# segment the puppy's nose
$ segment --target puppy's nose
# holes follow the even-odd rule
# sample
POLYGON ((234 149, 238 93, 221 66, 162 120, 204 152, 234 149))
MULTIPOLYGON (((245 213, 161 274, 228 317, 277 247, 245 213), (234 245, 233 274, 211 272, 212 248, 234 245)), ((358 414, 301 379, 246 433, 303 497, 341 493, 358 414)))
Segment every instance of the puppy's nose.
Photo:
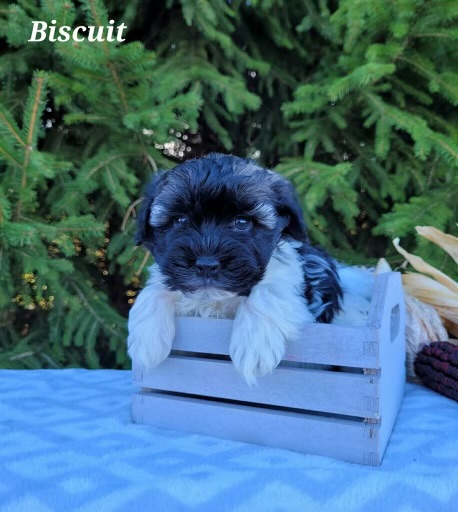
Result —
POLYGON ((209 271, 211 270, 215 270, 219 268, 220 264, 219 260, 214 257, 210 256, 201 256, 196 259, 195 265, 198 269, 203 270, 209 271))

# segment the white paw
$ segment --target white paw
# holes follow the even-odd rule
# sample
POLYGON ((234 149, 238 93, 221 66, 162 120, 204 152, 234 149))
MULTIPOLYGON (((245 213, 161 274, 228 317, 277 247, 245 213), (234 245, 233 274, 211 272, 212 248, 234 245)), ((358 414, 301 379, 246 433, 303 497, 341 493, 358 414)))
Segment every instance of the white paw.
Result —
POLYGON ((229 351, 231 358, 236 369, 244 378, 248 384, 255 384, 257 378, 271 373, 283 358, 285 350, 285 340, 280 330, 276 327, 275 323, 265 318, 257 316, 243 313, 237 315, 234 325, 229 351))
POLYGON ((271 373, 275 367, 279 364, 283 356, 284 350, 279 350, 277 346, 267 345, 261 350, 246 343, 232 342, 230 349, 230 355, 234 365, 237 370, 244 378, 248 384, 255 384, 257 378, 271 373))
POLYGON ((166 329, 161 328, 159 332, 138 332, 141 330, 137 328, 135 334, 129 334, 128 341, 128 353, 132 361, 133 366, 143 369, 147 369, 155 367, 168 357, 170 353, 174 336, 174 330, 166 329))
POLYGON ((155 288, 150 285, 141 291, 129 314, 128 329, 129 333, 127 342, 129 355, 132 360, 133 366, 144 369, 153 368, 162 362, 170 353, 175 334, 175 306, 172 294, 159 290, 158 294, 155 288))

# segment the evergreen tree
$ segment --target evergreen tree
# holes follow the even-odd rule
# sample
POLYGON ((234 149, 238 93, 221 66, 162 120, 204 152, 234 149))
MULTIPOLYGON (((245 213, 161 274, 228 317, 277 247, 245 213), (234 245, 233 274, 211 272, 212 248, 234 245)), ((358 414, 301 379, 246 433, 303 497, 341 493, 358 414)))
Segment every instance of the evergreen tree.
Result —
MULTIPOLYGON (((280 167, 297 185, 303 197, 310 228, 316 241, 367 257, 393 255, 390 240, 376 235, 413 236, 415 225, 433 225, 448 232, 455 229, 458 182, 458 133, 456 129, 458 94, 456 19, 458 15, 458 5, 453 2, 408 0, 389 4, 374 1, 360 2, 341 0, 336 10, 321 9, 319 13, 312 8, 297 28, 316 40, 317 32, 321 35, 320 51, 307 79, 295 88, 293 100, 285 103, 283 109, 293 131, 292 138, 300 144, 301 153, 293 158, 285 158, 280 167)), ((446 263, 448 272, 457 271, 449 258, 446 263)), ((439 252, 426 255, 439 258, 439 252)), ((423 256, 429 250, 424 243, 423 256)))
MULTIPOLYGON (((151 261, 142 247, 134 247, 135 215, 142 189, 158 167, 167 168, 182 160, 216 150, 256 158, 265 166, 275 166, 296 184, 312 239, 348 262, 374 263, 376 257, 385 256, 395 265, 402 261, 391 247, 390 237, 401 236, 406 249, 415 250, 414 225, 431 225, 453 233, 456 219, 458 180, 457 106, 458 101, 456 3, 436 0, 403 0, 394 4, 353 0, 259 1, 190 0, 155 2, 96 0, 39 2, 20 0, 16 3, 0 3, 0 280, 0 366, 17 367, 65 366, 128 367, 125 345, 126 315, 151 261), (110 19, 128 26, 126 42, 29 42, 33 19, 61 25, 106 27, 110 19)), ((428 245, 420 243, 417 252, 451 275, 454 268, 428 245)))

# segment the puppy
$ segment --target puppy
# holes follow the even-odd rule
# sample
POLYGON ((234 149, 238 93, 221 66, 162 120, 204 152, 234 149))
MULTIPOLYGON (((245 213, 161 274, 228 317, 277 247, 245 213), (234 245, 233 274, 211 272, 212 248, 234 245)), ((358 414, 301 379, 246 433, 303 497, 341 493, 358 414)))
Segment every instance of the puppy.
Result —
POLYGON ((169 355, 175 332, 175 317, 179 315, 224 318, 235 318, 229 352, 234 365, 249 384, 272 371, 283 358, 286 341, 298 338, 305 322, 331 322, 342 309, 343 291, 336 262, 323 251, 310 245, 302 215, 293 187, 287 180, 274 172, 262 168, 252 161, 219 154, 211 154, 206 157, 185 162, 171 170, 157 173, 146 190, 142 209, 138 217, 137 244, 142 244, 154 255, 155 263, 150 269, 150 278, 130 311, 128 346, 129 355, 138 366, 148 368, 156 366, 169 355))

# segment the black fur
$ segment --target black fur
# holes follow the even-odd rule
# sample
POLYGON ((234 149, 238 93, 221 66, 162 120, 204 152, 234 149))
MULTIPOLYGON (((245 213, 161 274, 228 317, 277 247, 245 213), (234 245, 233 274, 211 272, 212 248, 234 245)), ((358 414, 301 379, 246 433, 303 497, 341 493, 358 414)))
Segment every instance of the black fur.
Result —
POLYGON ((302 214, 293 186, 278 174, 265 170, 252 161, 226 155, 213 154, 186 162, 169 171, 157 173, 146 190, 143 206, 138 218, 137 244, 142 243, 150 250, 166 279, 169 289, 190 292, 210 286, 245 295, 261 280, 274 249, 282 239, 293 239, 301 243, 298 250, 304 262, 305 285, 304 296, 317 321, 329 322, 338 310, 342 293, 334 261, 324 252, 310 246, 302 214), (251 222, 249 229, 239 230, 233 220, 241 217, 251 222), (212 268, 195 265, 201 257, 212 260, 212 268), (153 215, 153 226, 150 217, 153 206, 157 216, 153 215))
POLYGON ((343 294, 340 284, 335 262, 324 250, 306 244, 298 249, 303 259, 304 277, 304 294, 310 310, 314 316, 316 321, 322 323, 327 323, 331 322, 335 314, 339 312, 343 294))

